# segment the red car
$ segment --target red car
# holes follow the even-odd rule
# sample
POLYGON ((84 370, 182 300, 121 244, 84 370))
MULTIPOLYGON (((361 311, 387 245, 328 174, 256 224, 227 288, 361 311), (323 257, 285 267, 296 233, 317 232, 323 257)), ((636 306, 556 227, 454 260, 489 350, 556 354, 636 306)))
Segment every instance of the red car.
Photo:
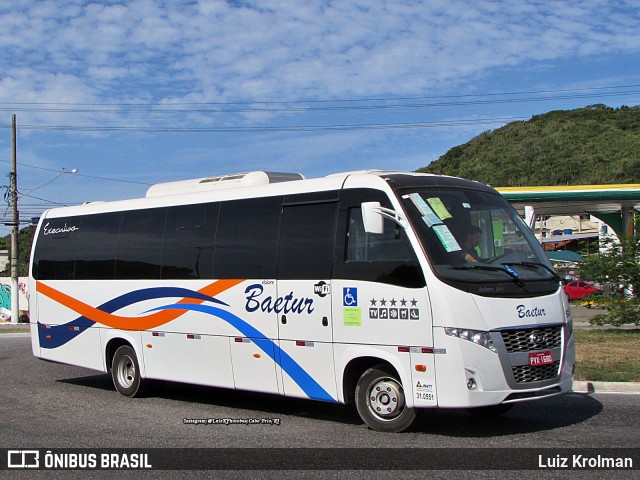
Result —
POLYGON ((564 289, 569 299, 572 300, 579 299, 588 295, 592 293, 597 292, 602 288, 594 286, 587 282, 583 281, 570 281, 565 284, 564 289))

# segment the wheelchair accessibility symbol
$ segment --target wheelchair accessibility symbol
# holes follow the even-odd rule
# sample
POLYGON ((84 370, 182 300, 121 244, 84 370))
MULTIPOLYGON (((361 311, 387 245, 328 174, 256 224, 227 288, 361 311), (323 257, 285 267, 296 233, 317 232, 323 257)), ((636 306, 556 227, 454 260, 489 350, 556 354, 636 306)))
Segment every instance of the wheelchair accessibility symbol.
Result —
POLYGON ((348 288, 343 288, 343 306, 351 307, 358 306, 357 288, 350 287, 348 288))

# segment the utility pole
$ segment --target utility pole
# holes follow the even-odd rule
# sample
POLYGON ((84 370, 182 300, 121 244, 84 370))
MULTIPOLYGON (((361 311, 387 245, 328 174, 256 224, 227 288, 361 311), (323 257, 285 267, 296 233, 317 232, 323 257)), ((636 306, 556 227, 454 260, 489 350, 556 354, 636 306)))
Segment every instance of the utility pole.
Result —
POLYGON ((12 114, 12 168, 10 176, 10 195, 12 212, 11 233, 11 255, 10 259, 11 277, 11 323, 18 323, 19 319, 19 298, 18 291, 19 287, 18 272, 19 265, 18 256, 18 245, 19 223, 18 202, 17 179, 16 131, 16 115, 12 114))

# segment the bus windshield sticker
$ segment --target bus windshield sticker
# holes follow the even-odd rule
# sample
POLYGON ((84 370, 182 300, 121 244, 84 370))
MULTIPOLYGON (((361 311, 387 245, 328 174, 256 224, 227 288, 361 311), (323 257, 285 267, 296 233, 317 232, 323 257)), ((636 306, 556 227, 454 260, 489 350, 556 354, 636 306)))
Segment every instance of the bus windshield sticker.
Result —
POLYGON ((452 216, 443 203, 440 198, 436 197, 428 198, 427 201, 431 207, 435 212, 441 220, 445 220, 452 217, 452 216))
POLYGON ((449 229, 446 225, 436 225, 431 227, 438 237, 447 252, 452 252, 462 250, 460 246, 453 235, 449 229))
POLYGON ((418 193, 413 193, 407 196, 412 202, 421 214, 422 220, 426 223, 428 227, 442 223, 440 219, 418 193))

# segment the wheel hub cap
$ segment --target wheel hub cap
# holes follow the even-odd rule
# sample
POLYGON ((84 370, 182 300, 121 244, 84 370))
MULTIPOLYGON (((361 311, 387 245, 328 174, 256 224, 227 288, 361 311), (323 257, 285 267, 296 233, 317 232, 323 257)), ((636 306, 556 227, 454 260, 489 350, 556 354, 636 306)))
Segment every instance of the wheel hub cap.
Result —
POLYGON ((402 400, 403 396, 401 392, 401 387, 397 382, 387 379, 376 383, 370 391, 368 398, 369 409, 376 415, 383 418, 387 418, 397 416, 401 412, 404 407, 402 400))
POLYGON ((130 358, 123 358, 119 365, 118 373, 118 377, 122 385, 128 388, 132 385, 136 374, 135 370, 135 366, 133 362, 130 358))

